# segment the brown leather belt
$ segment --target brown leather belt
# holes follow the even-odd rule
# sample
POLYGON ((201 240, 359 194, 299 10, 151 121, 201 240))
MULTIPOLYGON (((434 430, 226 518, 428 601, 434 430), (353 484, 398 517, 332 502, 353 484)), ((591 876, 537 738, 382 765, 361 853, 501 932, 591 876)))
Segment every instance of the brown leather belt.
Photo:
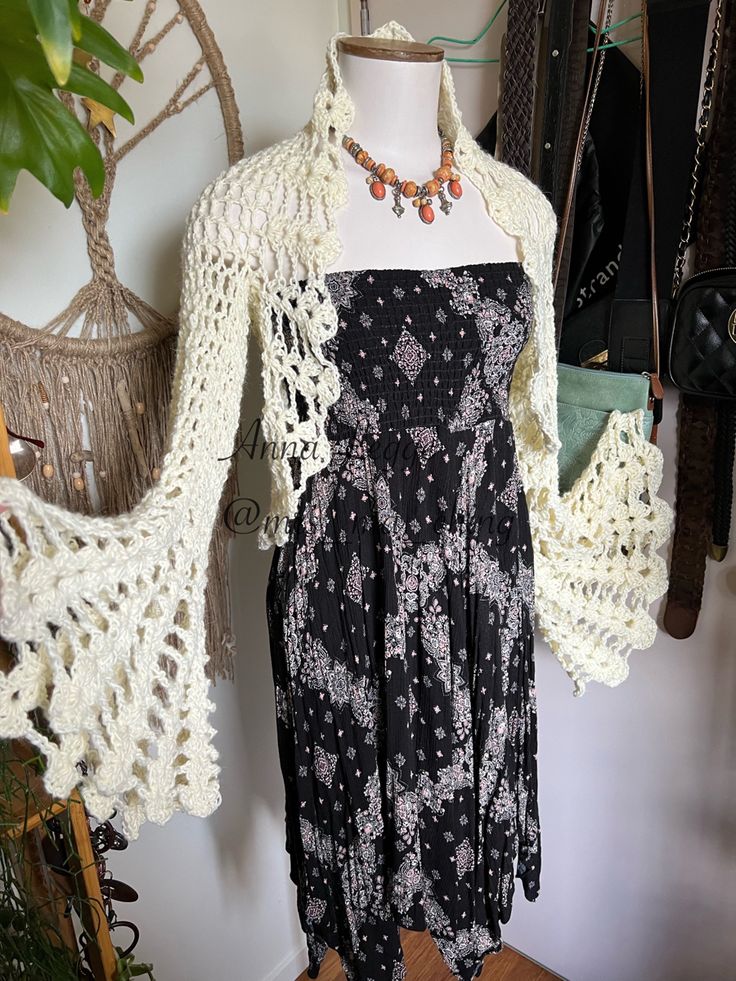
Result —
POLYGON ((539 0, 509 0, 501 95, 499 102, 500 159, 527 176, 531 174, 533 117, 535 85, 536 41, 539 0))

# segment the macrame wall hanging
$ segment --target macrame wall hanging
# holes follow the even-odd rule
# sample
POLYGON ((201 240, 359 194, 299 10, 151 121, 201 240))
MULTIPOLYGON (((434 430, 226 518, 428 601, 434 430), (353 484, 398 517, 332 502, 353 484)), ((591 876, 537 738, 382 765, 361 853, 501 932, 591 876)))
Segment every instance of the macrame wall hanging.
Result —
MULTIPOLYGON (((124 142, 117 139, 113 112, 91 101, 60 91, 59 97, 87 128, 102 152, 106 172, 104 192, 95 200, 79 170, 75 172, 75 195, 86 237, 92 275, 59 314, 41 327, 33 327, 0 313, 0 395, 9 428, 16 434, 44 441, 38 460, 27 480, 42 498, 76 512, 116 515, 131 510, 156 478, 166 444, 167 417, 176 346, 177 318, 160 313, 117 279, 113 247, 107 232, 110 202, 120 161, 166 120, 182 112, 212 88, 216 93, 227 139, 228 166, 243 156, 243 137, 231 81, 220 50, 199 4, 193 0, 169 0, 172 14, 154 29, 153 20, 163 3, 149 0, 144 4, 123 4, 136 23, 128 48, 146 73, 146 62, 157 54, 163 58, 177 31, 185 30, 194 36, 201 53, 160 110, 124 142), (130 313, 140 322, 131 325, 130 313)), ((219 522, 211 545, 206 598, 208 673, 211 679, 233 677, 234 638, 231 630, 227 562, 229 533, 223 522, 219 522)), ((84 14, 103 24, 111 0, 96 0, 81 5, 84 14)), ((237 495, 237 478, 234 465, 222 494, 225 501, 237 495)), ((117 73, 109 83, 118 90, 126 77, 117 73)), ((125 45, 123 33, 116 24, 114 35, 125 45)), ((93 58, 86 67, 99 72, 99 66, 93 58)))

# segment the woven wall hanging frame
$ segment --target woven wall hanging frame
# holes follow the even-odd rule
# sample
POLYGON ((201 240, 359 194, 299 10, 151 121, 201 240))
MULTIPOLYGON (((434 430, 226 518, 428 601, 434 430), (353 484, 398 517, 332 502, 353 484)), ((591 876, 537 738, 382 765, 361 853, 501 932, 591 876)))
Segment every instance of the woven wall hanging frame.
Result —
MULTIPOLYGON (((137 21, 129 44, 117 28, 115 34, 146 71, 146 60, 165 51, 176 31, 190 31, 202 52, 158 112, 123 143, 101 123, 92 127, 84 104, 69 92, 57 95, 88 129, 101 151, 105 168, 104 192, 95 200, 79 168, 75 172, 75 197, 86 238, 91 275, 60 313, 41 326, 31 326, 0 312, 0 398, 9 428, 18 435, 42 440, 45 444, 27 481, 41 498, 78 513, 113 515, 130 511, 157 478, 164 453, 178 326, 176 317, 158 311, 118 280, 107 223, 119 162, 165 121, 184 111, 212 88, 216 93, 226 136, 228 166, 244 156, 243 135, 231 81, 220 49, 197 0, 171 0, 172 14, 154 31, 152 21, 160 3, 149 0, 144 5, 130 4, 130 16, 137 21)), ((218 520, 210 550, 206 596, 208 677, 233 678, 235 646, 231 625, 228 572, 228 547, 231 535, 223 520, 218 520)), ((95 0, 80 7, 89 17, 102 25, 111 0, 95 0)), ((234 461, 222 495, 222 503, 237 497, 237 475, 234 461)), ((126 78, 118 72, 108 81, 117 90, 126 78)), ((99 72, 99 66, 93 58, 86 67, 99 72)))

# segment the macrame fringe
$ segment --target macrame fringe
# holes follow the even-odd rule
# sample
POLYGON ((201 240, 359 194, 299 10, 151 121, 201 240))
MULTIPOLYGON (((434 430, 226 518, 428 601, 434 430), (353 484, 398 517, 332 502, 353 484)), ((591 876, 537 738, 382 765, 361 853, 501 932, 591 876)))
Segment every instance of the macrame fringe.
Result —
MULTIPOLYGON (((46 443, 26 483, 43 499, 77 513, 115 515, 130 512, 153 483, 155 471, 164 457, 167 421, 177 337, 172 328, 165 336, 135 334, 115 340, 114 349, 104 340, 65 339, 36 332, 30 343, 27 330, 6 320, 0 326, 0 395, 9 428, 18 435, 40 439, 46 443)), ((207 675, 214 684, 217 678, 233 679, 235 640, 231 627, 228 579, 228 543, 232 536, 222 519, 217 522, 210 549, 205 604, 207 635, 207 675)), ((237 472, 233 466, 223 491, 223 503, 237 496, 237 472)))

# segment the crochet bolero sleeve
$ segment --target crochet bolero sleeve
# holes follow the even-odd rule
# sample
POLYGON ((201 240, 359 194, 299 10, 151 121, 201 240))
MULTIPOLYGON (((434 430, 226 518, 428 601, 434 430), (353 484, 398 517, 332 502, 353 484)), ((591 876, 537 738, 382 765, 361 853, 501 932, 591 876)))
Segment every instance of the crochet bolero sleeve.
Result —
POLYGON ((533 285, 533 323, 531 335, 518 360, 512 380, 510 405, 533 537, 534 553, 536 624, 573 683, 575 695, 582 694, 590 680, 614 687, 628 677, 628 655, 632 649, 646 649, 654 643, 657 627, 648 607, 667 590, 667 560, 656 551, 670 538, 674 516, 668 503, 657 495, 662 479, 662 451, 645 437, 643 411, 611 413, 605 429, 585 470, 566 494, 559 494, 557 399, 557 364, 552 273, 557 223, 552 207, 539 189, 519 174, 508 175, 520 205, 516 229, 524 246, 524 263, 533 285))
MULTIPOLYGON (((219 803, 216 756, 206 715, 212 710, 205 671, 204 589, 209 547, 237 427, 246 368, 251 278, 245 274, 245 243, 233 235, 223 174, 207 187, 189 213, 181 246, 180 321, 166 444, 159 478, 131 512, 112 517, 79 515, 46 502, 17 480, 0 478, 0 499, 8 508, 0 514, 0 636, 11 645, 12 665, 0 674, 0 738, 27 738, 47 759, 45 782, 49 792, 62 798, 80 784, 91 812, 104 819, 116 808, 122 813, 127 834, 135 836, 142 820, 164 821, 177 809, 207 814, 219 803), (86 762, 86 777, 77 769, 79 760, 86 762)), ((248 166, 242 161, 228 177, 248 166)))
MULTIPOLYGON (((322 349, 337 328, 337 313, 323 275, 340 250, 335 212, 348 200, 340 135, 348 131, 353 111, 339 77, 334 36, 327 47, 327 65, 308 124, 296 135, 232 164, 207 186, 189 213, 181 248, 180 325, 164 456, 159 478, 131 512, 114 517, 78 515, 43 501, 19 481, 0 479, 0 568, 0 636, 11 645, 12 662, 0 670, 0 738, 27 738, 46 758, 45 784, 50 793, 63 798, 78 784, 90 811, 102 820, 117 809, 128 837, 135 837, 143 820, 164 823, 176 809, 205 816, 219 804, 218 768, 205 667, 204 593, 209 546, 238 426, 251 329, 262 351, 263 438, 268 446, 306 445, 314 448, 296 466, 276 452, 271 460, 271 515, 277 523, 259 529, 260 548, 281 543, 309 477, 329 461, 325 414, 338 395, 338 373, 322 349)), ((651 646, 657 629, 648 606, 667 589, 666 562, 657 552, 671 531, 672 511, 658 495, 662 472, 662 453, 643 436, 643 413, 613 413, 586 470, 565 495, 558 491, 557 366, 551 279, 557 219, 545 197, 532 183, 482 150, 461 122, 449 69, 444 62, 438 122, 454 141, 456 166, 481 190, 489 215, 518 240, 533 299, 532 329, 512 375, 510 409, 533 536, 537 625, 580 694, 591 680, 615 686, 627 676, 629 651, 651 646)), ((412 38, 391 21, 373 35, 412 38)))

